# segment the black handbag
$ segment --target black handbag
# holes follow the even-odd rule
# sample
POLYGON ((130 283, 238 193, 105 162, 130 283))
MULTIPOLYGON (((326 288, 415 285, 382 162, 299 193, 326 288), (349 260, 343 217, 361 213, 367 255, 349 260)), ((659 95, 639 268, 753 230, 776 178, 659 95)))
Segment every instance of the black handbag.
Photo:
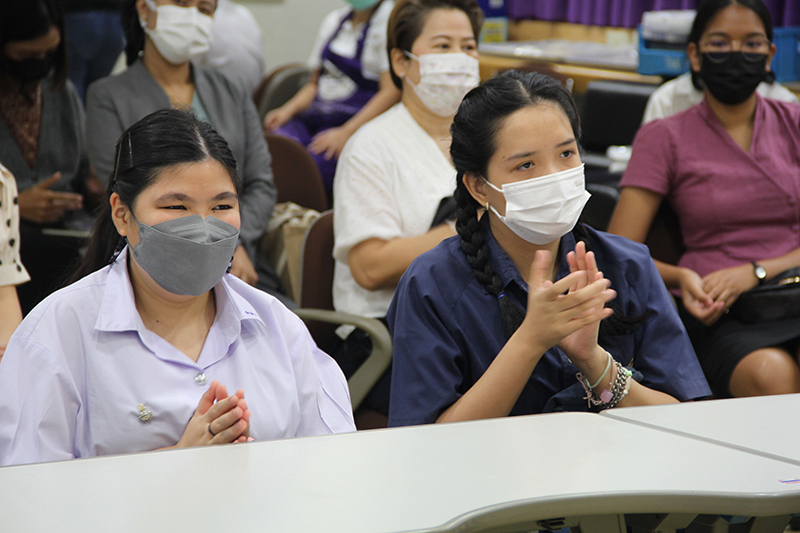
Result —
POLYGON ((800 266, 782 272, 764 284, 741 294, 730 310, 737 319, 744 323, 750 324, 773 321, 800 316, 800 266))

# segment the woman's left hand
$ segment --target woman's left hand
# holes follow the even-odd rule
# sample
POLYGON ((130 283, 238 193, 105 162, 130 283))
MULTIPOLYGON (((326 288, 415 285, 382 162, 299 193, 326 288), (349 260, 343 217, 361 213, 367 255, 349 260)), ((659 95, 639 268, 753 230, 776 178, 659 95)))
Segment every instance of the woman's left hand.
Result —
POLYGON ((352 134, 343 127, 335 127, 322 131, 314 136, 308 148, 311 153, 315 154, 319 154, 323 153, 326 160, 338 157, 343 149, 345 144, 352 134))
MULTIPOLYGON (((597 345, 597 341, 600 321, 596 321, 569 335, 560 341, 557 346, 580 368, 588 364, 598 362, 604 365, 606 361, 605 351, 597 345)), ((567 253, 567 261, 571 272, 584 271, 588 274, 581 283, 570 288, 570 292, 577 291, 587 284, 603 279, 603 274, 599 272, 593 252, 586 252, 584 242, 578 242, 574 252, 567 253)), ((584 312, 582 316, 599 311, 596 307, 584 312)))
POLYGON ((747 263, 735 267, 719 270, 707 275, 702 279, 703 285, 703 289, 714 302, 722 302, 726 309, 730 308, 735 302, 741 293, 745 292, 757 286, 759 282, 755 276, 752 264, 747 263))

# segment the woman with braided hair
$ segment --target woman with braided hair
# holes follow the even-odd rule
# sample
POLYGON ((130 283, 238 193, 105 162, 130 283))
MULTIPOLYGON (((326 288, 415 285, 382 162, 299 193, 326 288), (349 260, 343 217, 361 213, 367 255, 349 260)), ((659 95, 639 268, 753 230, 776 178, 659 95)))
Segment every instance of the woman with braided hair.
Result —
POLYGON ((401 280, 388 315, 394 346, 389 424, 394 426, 527 414, 561 410, 600 410, 618 406, 668 403, 708 396, 710 392, 680 319, 644 245, 594 230, 577 221, 587 198, 578 146, 579 120, 573 100, 562 84, 543 74, 510 72, 494 78, 468 93, 454 118, 450 152, 457 171, 458 234, 414 261, 401 280))

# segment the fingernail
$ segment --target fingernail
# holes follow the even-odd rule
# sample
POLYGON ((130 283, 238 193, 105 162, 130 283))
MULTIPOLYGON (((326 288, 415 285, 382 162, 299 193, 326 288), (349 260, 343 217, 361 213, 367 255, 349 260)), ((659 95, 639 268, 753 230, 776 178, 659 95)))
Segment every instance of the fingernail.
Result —
POLYGON ((247 440, 247 442, 251 442, 255 441, 255 439, 251 437, 248 437, 247 440))

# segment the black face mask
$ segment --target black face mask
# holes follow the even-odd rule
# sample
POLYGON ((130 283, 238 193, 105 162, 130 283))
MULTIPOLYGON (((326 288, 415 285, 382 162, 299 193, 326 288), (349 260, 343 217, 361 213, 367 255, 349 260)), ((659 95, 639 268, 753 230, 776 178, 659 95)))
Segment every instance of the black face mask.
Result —
POLYGON ((716 99, 722 103, 732 105, 739 104, 751 96, 759 84, 766 79, 766 70, 767 54, 745 54, 741 52, 729 52, 725 53, 701 53, 702 62, 699 75, 706 87, 716 99))
POLYGON ((44 58, 40 59, 13 60, 4 55, 0 55, 0 70, 4 71, 23 84, 37 82, 45 78, 53 68, 55 56, 55 52, 49 52, 44 58))

